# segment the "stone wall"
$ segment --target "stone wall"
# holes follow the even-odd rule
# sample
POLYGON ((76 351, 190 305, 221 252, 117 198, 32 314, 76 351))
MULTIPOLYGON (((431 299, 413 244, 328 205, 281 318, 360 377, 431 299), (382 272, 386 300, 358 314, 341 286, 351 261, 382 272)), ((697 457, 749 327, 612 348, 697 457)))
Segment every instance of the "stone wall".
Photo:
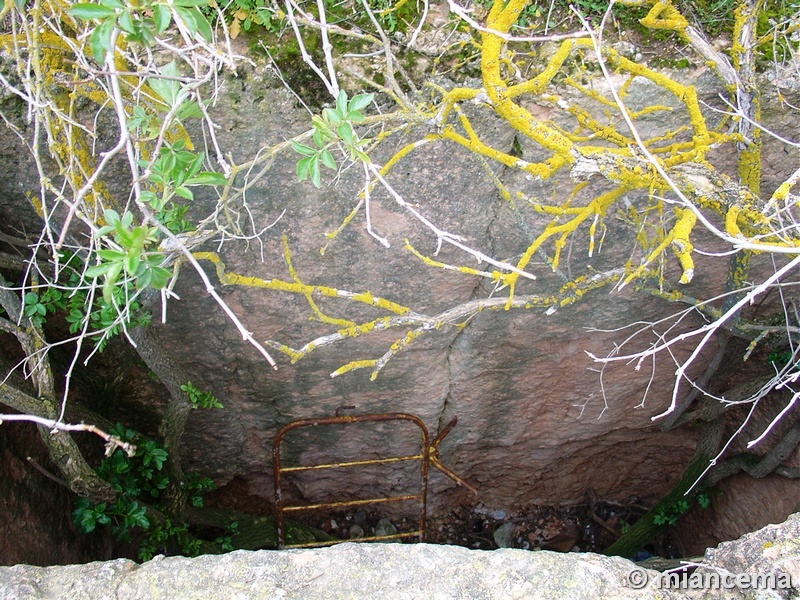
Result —
POLYGON ((721 600, 795 598, 800 591, 800 516, 793 515, 786 523, 761 530, 707 552, 700 568, 687 576, 684 588, 668 589, 660 573, 622 559, 589 554, 559 554, 547 551, 529 552, 518 550, 477 551, 449 546, 382 544, 344 544, 325 549, 251 552, 240 551, 220 556, 203 556, 192 559, 160 556, 142 565, 124 559, 73 566, 43 568, 24 566, 0 567, 0 597, 9 600, 61 599, 82 600, 96 599, 147 600, 180 598, 184 600, 275 599, 289 600, 363 598, 412 599, 418 598, 503 600, 536 598, 543 600, 651 599, 670 600, 689 598, 721 600), (725 575, 727 584, 757 575, 773 583, 773 589, 738 587, 714 589, 712 577, 703 585, 705 574, 725 575))

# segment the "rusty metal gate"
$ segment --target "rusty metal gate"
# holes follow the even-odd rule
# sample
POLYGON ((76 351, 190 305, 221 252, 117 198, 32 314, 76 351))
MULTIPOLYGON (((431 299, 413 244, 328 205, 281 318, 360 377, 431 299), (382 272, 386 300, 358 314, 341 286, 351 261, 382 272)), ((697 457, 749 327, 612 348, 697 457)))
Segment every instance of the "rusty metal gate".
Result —
POLYGON ((429 465, 434 466, 457 483, 477 494, 476 490, 439 462, 438 445, 457 423, 457 417, 453 418, 430 443, 427 428, 421 418, 405 413, 387 413, 350 416, 339 416, 337 411, 338 416, 294 421, 281 428, 273 440, 273 465, 276 513, 277 543, 279 549, 327 546, 346 541, 388 541, 415 537, 424 542, 427 504, 427 489, 429 465), (383 458, 301 466, 282 466, 281 461, 281 442, 287 433, 298 428, 371 422, 382 422, 403 421, 410 422, 418 427, 420 434, 420 452, 411 455, 393 456, 383 458), (419 460, 419 492, 413 494, 301 505, 285 505, 282 496, 283 474, 331 469, 378 465, 419 460), (385 503, 402 502, 416 500, 419 508, 416 530, 389 535, 364 537, 350 540, 339 540, 300 544, 285 544, 285 513, 290 512, 345 508, 385 503))

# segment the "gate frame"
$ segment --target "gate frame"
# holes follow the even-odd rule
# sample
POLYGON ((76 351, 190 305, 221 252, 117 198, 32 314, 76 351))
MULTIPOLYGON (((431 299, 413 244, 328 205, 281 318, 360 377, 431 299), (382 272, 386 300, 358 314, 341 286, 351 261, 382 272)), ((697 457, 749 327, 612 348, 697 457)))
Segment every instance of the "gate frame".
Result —
POLYGON ((322 547, 349 541, 369 542, 374 541, 388 541, 414 537, 424 542, 425 534, 429 464, 435 466, 459 485, 467 488, 477 495, 477 490, 462 480, 449 469, 439 462, 438 445, 457 423, 457 417, 453 418, 430 443, 427 426, 419 417, 405 413, 387 413, 340 416, 336 416, 298 420, 291 422, 281 428, 275 436, 272 449, 275 496, 277 541, 278 549, 322 547), (303 427, 387 421, 406 421, 414 424, 420 429, 421 451, 417 454, 356 461, 282 467, 280 453, 281 443, 288 432, 303 427), (420 487, 418 493, 404 495, 302 505, 284 505, 282 495, 282 474, 288 473, 391 463, 420 460, 420 487), (339 508, 405 501, 418 500, 419 509, 418 528, 414 531, 381 536, 371 536, 349 540, 339 540, 297 544, 286 544, 284 513, 327 508, 339 508))

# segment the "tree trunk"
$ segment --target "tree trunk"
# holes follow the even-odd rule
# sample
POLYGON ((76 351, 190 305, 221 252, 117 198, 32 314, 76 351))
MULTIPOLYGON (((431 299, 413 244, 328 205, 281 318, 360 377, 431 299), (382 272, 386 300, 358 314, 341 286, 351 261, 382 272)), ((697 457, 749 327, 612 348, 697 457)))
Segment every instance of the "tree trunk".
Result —
POLYGON ((653 518, 657 515, 669 515, 679 501, 685 501, 690 505, 702 489, 695 483, 718 452, 724 431, 724 416, 704 425, 701 438, 689 464, 672 490, 665 496, 649 511, 645 514, 618 540, 603 552, 607 555, 614 556, 631 557, 660 533, 667 524, 656 524, 653 518), (691 488, 692 492, 686 492, 691 488))

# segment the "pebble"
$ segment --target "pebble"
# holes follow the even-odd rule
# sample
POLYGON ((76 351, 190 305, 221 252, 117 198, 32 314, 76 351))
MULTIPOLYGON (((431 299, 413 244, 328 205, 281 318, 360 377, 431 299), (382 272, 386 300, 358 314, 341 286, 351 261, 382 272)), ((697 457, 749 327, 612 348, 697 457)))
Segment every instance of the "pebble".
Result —
POLYGON ((493 535, 493 538, 498 548, 508 548, 512 547, 515 529, 516 529, 516 524, 512 522, 507 522, 496 529, 493 535))
POLYGON ((384 536, 393 535, 397 533, 397 529, 391 522, 388 518, 381 518, 378 522, 375 528, 375 536, 384 536))
POLYGON ((357 524, 353 524, 349 529, 349 539, 363 538, 365 534, 364 530, 361 526, 357 524))

